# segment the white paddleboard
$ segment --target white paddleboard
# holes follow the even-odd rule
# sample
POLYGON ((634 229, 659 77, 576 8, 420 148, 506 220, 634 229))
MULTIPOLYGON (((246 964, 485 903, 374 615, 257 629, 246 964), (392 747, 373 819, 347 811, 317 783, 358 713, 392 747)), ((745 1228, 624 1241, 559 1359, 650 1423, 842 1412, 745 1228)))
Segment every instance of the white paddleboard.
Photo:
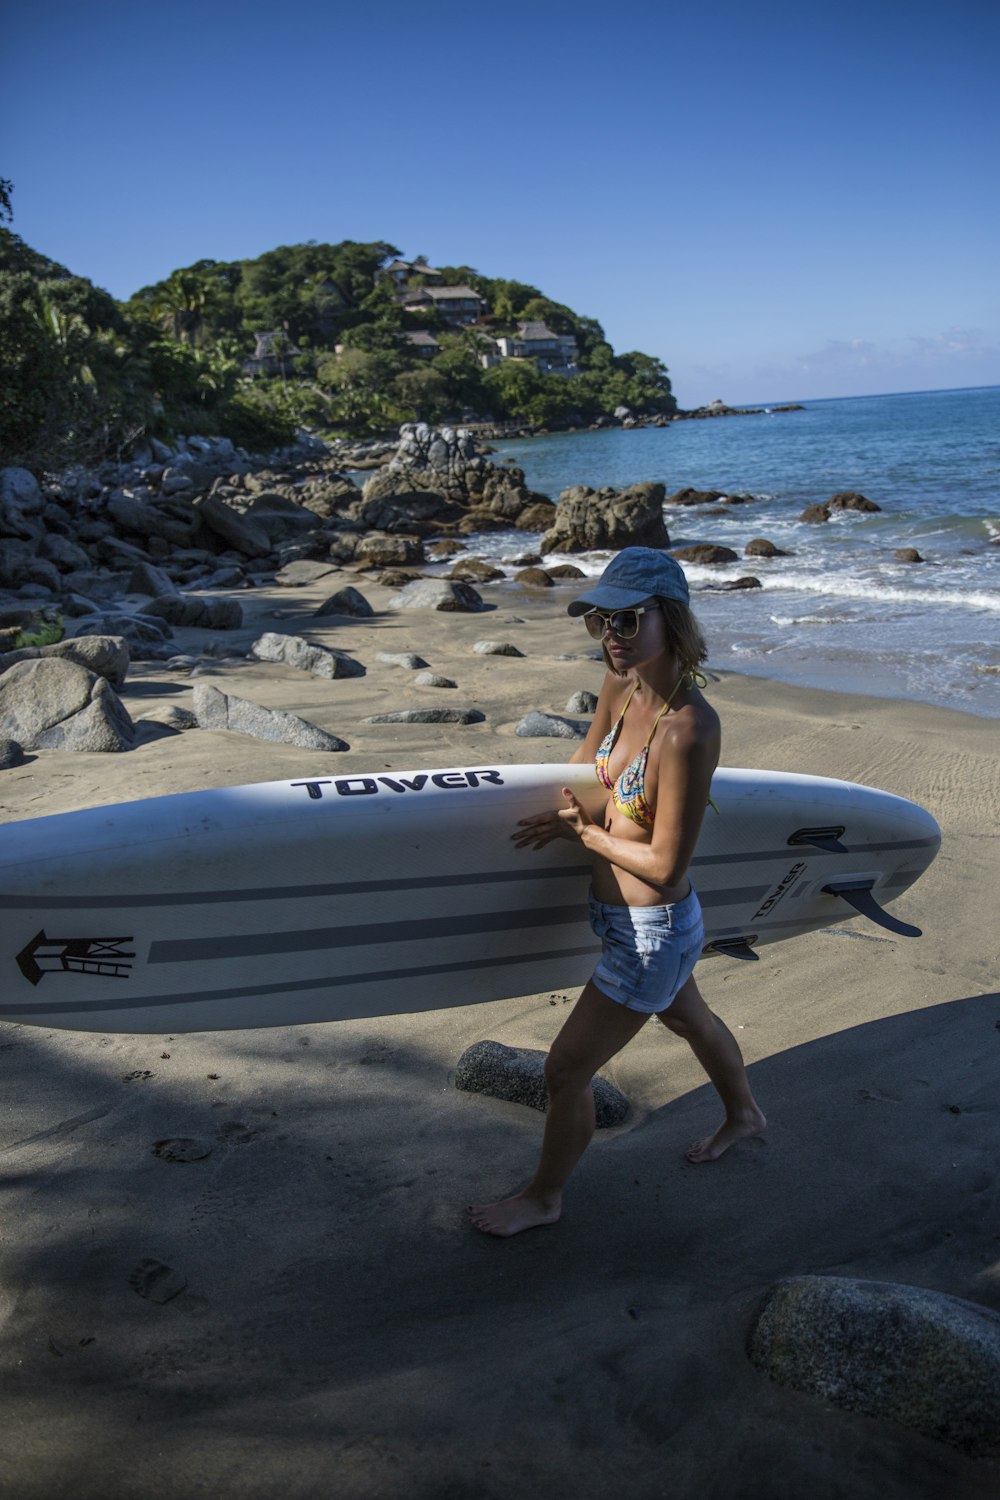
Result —
MULTIPOLYGON (((418 1011, 581 986, 591 973, 599 949, 586 920, 589 864, 578 846, 557 840, 541 851, 518 850, 509 838, 518 819, 562 804, 560 787, 569 785, 595 815, 606 797, 590 766, 544 765, 342 775, 179 794, 0 825, 0 1020, 89 1031, 168 1032, 275 1026, 418 1011)), ((881 909, 916 881, 937 853, 941 835, 933 817, 910 801, 854 783, 800 775, 719 769, 691 871, 706 915, 706 952, 751 957, 756 947, 854 917, 849 901, 890 922, 881 909)))

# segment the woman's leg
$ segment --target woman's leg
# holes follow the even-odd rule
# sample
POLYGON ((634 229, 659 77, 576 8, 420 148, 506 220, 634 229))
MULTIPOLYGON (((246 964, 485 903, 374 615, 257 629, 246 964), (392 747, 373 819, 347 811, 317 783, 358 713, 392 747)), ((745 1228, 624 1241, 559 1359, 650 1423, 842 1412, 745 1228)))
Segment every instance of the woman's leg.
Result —
POLYGON ((531 1181, 519 1194, 492 1204, 472 1206, 469 1212, 474 1225, 485 1232, 508 1237, 528 1228, 556 1222, 560 1216, 562 1188, 589 1143, 596 1126, 591 1081, 595 1073, 633 1038, 650 1017, 615 1003, 589 982, 556 1038, 546 1060, 545 1073, 549 1099, 539 1164, 531 1181))
POLYGON ((737 1140, 760 1134, 766 1128, 766 1119, 753 1097, 738 1044, 729 1029, 708 1007, 692 976, 680 989, 670 1007, 657 1018, 672 1032, 687 1041, 721 1097, 725 1110, 725 1119, 713 1134, 693 1142, 686 1153, 689 1161, 698 1162, 716 1160, 737 1140))

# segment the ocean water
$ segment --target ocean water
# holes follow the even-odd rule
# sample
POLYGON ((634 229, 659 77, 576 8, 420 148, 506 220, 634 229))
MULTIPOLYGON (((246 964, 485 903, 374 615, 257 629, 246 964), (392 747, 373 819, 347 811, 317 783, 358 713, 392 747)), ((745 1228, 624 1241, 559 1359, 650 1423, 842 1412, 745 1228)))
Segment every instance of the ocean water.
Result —
MULTIPOLYGON (((739 562, 714 567, 685 565, 695 609, 709 639, 711 666, 807 685, 926 702, 1000 718, 1000 386, 980 389, 817 401, 798 411, 675 422, 670 427, 563 434, 498 443, 495 462, 508 457, 524 469, 529 487, 555 498, 573 484, 623 486, 643 480, 662 481, 669 494, 686 486, 754 497, 748 504, 664 508, 672 546, 718 542, 738 553, 739 562), (803 508, 845 490, 857 490, 882 508, 878 513, 836 512, 826 524, 799 521, 803 508), (789 555, 771 560, 742 556, 747 541, 763 536, 789 555), (761 580, 760 590, 723 592, 718 583, 750 575, 761 580), (899 564, 893 554, 903 547, 916 547, 924 563, 899 564)), ((473 538, 476 554, 501 559, 528 551, 541 538, 512 531, 473 538)), ((592 553, 570 558, 589 574, 599 574, 611 554, 592 553)))

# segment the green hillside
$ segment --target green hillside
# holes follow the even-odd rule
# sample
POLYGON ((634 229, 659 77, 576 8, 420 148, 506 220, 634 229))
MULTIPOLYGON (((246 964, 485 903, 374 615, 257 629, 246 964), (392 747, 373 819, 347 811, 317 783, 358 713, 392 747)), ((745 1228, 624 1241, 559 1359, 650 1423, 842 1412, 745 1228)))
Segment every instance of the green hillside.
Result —
MULTIPOLYGON (((391 433, 402 421, 507 421, 549 427, 588 424, 624 405, 637 414, 673 413, 676 405, 662 362, 639 352, 616 355, 599 324, 525 284, 482 275, 468 266, 430 268, 422 258, 405 263, 387 242, 294 245, 237 262, 198 261, 120 303, 88 281, 34 251, 0 222, 0 458, 38 469, 118 457, 143 435, 219 433, 256 450, 278 446, 302 425, 323 434, 376 435, 391 433)), ((10 221, 10 185, 0 182, 0 220, 10 221)))

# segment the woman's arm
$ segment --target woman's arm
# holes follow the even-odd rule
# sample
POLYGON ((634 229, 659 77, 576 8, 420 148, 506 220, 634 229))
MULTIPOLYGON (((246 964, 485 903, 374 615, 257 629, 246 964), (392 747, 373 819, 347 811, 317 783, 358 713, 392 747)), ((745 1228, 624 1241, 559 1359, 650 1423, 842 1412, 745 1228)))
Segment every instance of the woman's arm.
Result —
POLYGON ((588 851, 654 886, 669 887, 682 881, 694 852, 706 808, 717 757, 714 736, 706 737, 696 714, 685 714, 671 725, 661 746, 656 814, 650 842, 617 837, 591 820, 583 807, 568 789, 563 789, 568 806, 547 816, 526 820, 515 837, 520 847, 542 847, 556 837, 579 838, 588 851))

